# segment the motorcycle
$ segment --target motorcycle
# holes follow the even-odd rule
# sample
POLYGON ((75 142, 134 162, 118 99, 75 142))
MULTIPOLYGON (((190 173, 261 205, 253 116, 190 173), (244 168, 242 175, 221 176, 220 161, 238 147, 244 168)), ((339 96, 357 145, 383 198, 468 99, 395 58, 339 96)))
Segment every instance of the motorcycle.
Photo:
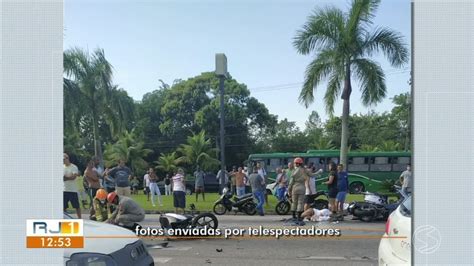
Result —
MULTIPOLYGON (((327 209, 329 204, 327 193, 323 191, 318 191, 315 196, 315 201, 309 206, 312 208, 319 209, 317 210, 327 209), (324 198, 319 198, 320 196, 324 196, 324 198)), ((290 210, 292 201, 288 193, 285 193, 285 198, 276 205, 275 210, 277 214, 282 215, 287 215, 290 210)))
POLYGON ((191 214, 185 214, 167 213, 161 214, 159 220, 160 224, 163 229, 173 229, 202 228, 206 227, 212 229, 217 229, 218 225, 218 221, 216 216, 211 213, 203 213, 195 215, 195 208, 194 204, 191 204, 191 214))
POLYGON ((242 212, 246 213, 248 215, 255 215, 257 211, 256 209, 256 205, 253 198, 253 194, 249 193, 241 196, 241 197, 233 196, 227 187, 223 189, 221 197, 215 202, 213 209, 214 213, 218 215, 224 215, 227 211, 242 212))
POLYGON ((387 220, 389 216, 399 205, 407 196, 405 192, 402 191, 401 187, 397 186, 393 186, 398 195, 398 200, 394 202, 388 202, 388 195, 383 195, 378 193, 364 192, 364 202, 353 202, 348 206, 348 212, 353 215, 354 218, 366 222, 370 222, 374 220, 387 220))

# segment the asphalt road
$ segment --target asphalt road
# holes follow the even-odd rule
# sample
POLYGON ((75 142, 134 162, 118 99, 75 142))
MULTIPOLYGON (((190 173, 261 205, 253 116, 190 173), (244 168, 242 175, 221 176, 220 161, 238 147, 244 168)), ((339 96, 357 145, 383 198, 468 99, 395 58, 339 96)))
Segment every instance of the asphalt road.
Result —
MULTIPOLYGON (((327 222, 307 222, 305 226, 299 227, 308 229, 314 226, 321 229, 341 229, 341 237, 295 237, 291 238, 285 237, 278 239, 274 237, 267 237, 249 238, 247 231, 240 237, 206 239, 178 240, 170 240, 166 249, 160 245, 165 239, 144 239, 157 265, 165 264, 173 265, 290 265, 377 265, 377 252, 380 238, 383 234, 385 224, 381 222, 367 223, 349 220, 346 216, 346 221, 335 224, 327 222)), ((263 217, 257 216, 233 215, 218 216, 220 230, 236 228, 257 228, 261 226, 265 228, 296 228, 281 220, 288 217, 269 215, 263 217)), ((147 215, 146 219, 140 225, 159 228, 158 215, 147 215)))

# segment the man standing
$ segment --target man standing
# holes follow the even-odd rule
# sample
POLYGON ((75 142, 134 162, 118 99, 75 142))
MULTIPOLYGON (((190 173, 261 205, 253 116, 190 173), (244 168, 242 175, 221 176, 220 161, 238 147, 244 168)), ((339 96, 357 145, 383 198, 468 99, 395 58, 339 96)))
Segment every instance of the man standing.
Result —
POLYGON ((178 213, 184 213, 184 211, 186 204, 186 195, 185 178, 183 169, 179 168, 176 175, 172 177, 172 186, 174 205, 177 214, 178 213))
POLYGON ((112 169, 108 173, 115 181, 115 191, 118 195, 125 196, 129 196, 131 195, 130 190, 130 184, 129 180, 131 176, 132 173, 130 169, 125 165, 126 161, 123 159, 119 159, 118 166, 112 169))
POLYGON ((143 221, 145 217, 145 212, 143 208, 133 200, 128 197, 119 195, 114 192, 112 192, 107 195, 107 199, 108 203, 117 206, 109 219, 107 219, 107 222, 112 224, 121 225, 132 230, 135 223, 143 221))
POLYGON ((216 177, 219 182, 219 194, 222 194, 222 191, 224 187, 228 185, 229 179, 229 175, 227 171, 225 169, 223 175, 222 174, 222 170, 223 169, 219 170, 216 177))
POLYGON ((63 154, 64 172, 63 179, 64 187, 63 198, 63 202, 64 212, 68 207, 70 201, 72 206, 72 207, 76 209, 76 212, 79 219, 81 219, 81 213, 79 201, 78 196, 78 189, 76 185, 76 181, 75 180, 79 174, 79 171, 76 165, 72 164, 69 159, 69 155, 65 153, 63 154))
POLYGON ((336 207, 336 211, 338 214, 338 220, 343 220, 343 214, 344 204, 347 193, 349 187, 348 174, 344 169, 344 165, 340 163, 337 167, 337 188, 338 192, 336 196, 336 202, 335 200, 336 207))
POLYGON ((316 195, 317 196, 318 195, 316 189, 316 179, 317 175, 319 177, 323 171, 324 170, 320 169, 319 170, 315 172, 315 167, 313 167, 309 169, 313 172, 312 173, 307 181, 306 181, 305 185, 306 189, 305 194, 305 198, 304 211, 305 211, 311 207, 309 206, 315 202, 316 195))
POLYGON ((144 176, 144 190, 147 197, 147 201, 150 201, 150 174, 149 176, 150 172, 148 170, 147 172, 144 176))
POLYGON ((94 160, 90 160, 88 164, 84 173, 84 177, 88 184, 89 190, 89 196, 92 202, 93 199, 96 195, 97 190, 100 188, 100 180, 96 170, 94 170, 95 168, 94 164, 95 164, 94 160))
POLYGON ((103 185, 107 192, 107 193, 111 193, 111 192, 115 191, 115 180, 110 176, 109 176, 108 172, 111 170, 107 169, 106 168, 103 174, 104 180, 103 185))
POLYGON ((104 168, 100 165, 100 161, 98 157, 94 156, 92 159, 94 162, 94 167, 93 169, 96 173, 100 180, 100 187, 104 188, 102 187, 106 186, 104 184, 104 178, 103 174, 104 172, 104 168))
POLYGON ((197 166, 196 169, 195 173, 194 171, 195 183, 195 188, 196 202, 198 201, 198 197, 199 193, 202 193, 202 198, 204 202, 205 200, 204 179, 205 173, 201 170, 199 166, 197 166))
POLYGON ((231 191, 232 195, 235 195, 236 193, 236 184, 235 175, 237 172, 237 167, 235 166, 233 166, 232 171, 230 174, 230 181, 231 191))
POLYGON ((286 176, 288 179, 287 181, 288 183, 292 181, 291 180, 292 174, 295 168, 293 162, 289 162, 288 165, 288 169, 286 169, 286 176))
POLYGON ((304 160, 298 157, 294 159, 295 169, 292 173, 292 175, 288 190, 292 201, 292 207, 291 205, 292 215, 296 225, 304 225, 304 222, 302 220, 302 215, 304 208, 304 198, 306 190, 306 186, 305 185, 311 174, 309 170, 304 167, 304 160))
POLYGON ((411 193, 412 183, 412 177, 411 166, 412 165, 408 164, 405 171, 403 172, 402 173, 400 177, 400 181, 402 185, 402 191, 406 193, 406 194, 410 194, 411 193))
MULTIPOLYGON (((267 180, 267 174, 265 168, 263 167, 262 166, 260 162, 257 162, 257 164, 258 174, 263 178, 265 186, 266 186, 267 180)), ((265 203, 267 206, 269 205, 268 200, 268 194, 266 192, 266 188, 264 191, 264 195, 265 203)))
POLYGON ((256 208, 260 216, 264 216, 264 211, 263 207, 264 201, 265 185, 264 180, 262 176, 258 174, 258 169, 259 168, 255 167, 252 174, 250 175, 249 179, 250 185, 251 183, 252 192, 257 200, 258 202, 256 208))
POLYGON ((244 195, 245 193, 245 178, 246 176, 244 172, 242 167, 239 167, 237 172, 234 175, 236 189, 236 193, 238 197, 244 195))
POLYGON ((273 188, 274 190, 278 185, 278 188, 276 188, 276 197, 277 197, 279 201, 283 201, 287 188, 287 179, 286 175, 283 171, 282 168, 278 167, 276 170, 277 174, 275 185, 273 188))

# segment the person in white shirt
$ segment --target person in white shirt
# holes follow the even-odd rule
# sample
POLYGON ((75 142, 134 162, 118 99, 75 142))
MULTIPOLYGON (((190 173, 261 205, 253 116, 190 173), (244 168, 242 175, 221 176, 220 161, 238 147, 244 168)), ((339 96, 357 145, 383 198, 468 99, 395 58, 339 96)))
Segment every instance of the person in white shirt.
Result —
POLYGON ((174 206, 176 210, 176 213, 184 213, 184 211, 186 204, 186 195, 185 178, 183 169, 179 168, 176 175, 172 177, 172 181, 171 183, 173 194, 174 206))
POLYGON ((78 196, 78 190, 75 179, 79 176, 79 171, 76 165, 72 164, 69 159, 69 155, 65 153, 63 155, 64 171, 63 180, 64 184, 63 197, 63 203, 64 211, 66 211, 68 207, 70 202, 72 206, 76 211, 78 218, 81 219, 81 211, 78 196))
MULTIPOLYGON (((305 194, 305 201, 304 210, 305 210, 309 209, 311 204, 314 203, 315 199, 317 195, 316 186, 316 177, 320 177, 323 171, 324 170, 320 169, 316 172, 313 172, 313 173, 305 183, 305 189, 306 187, 305 194)), ((314 167, 311 171, 312 171, 316 170, 315 169, 314 167)))
POLYGON ((219 182, 219 194, 222 194, 222 189, 223 191, 224 187, 228 186, 229 180, 229 174, 225 169, 223 177, 221 177, 222 170, 219 170, 217 174, 216 178, 219 182))
POLYGON ((331 220, 330 219, 331 211, 328 209, 323 209, 321 210, 310 208, 303 212, 302 217, 312 221, 318 222, 331 220))
POLYGON ((150 180, 149 171, 146 172, 148 173, 144 175, 144 189, 145 193, 147 196, 147 201, 150 201, 150 180))
POLYGON ((411 166, 412 165, 408 164, 405 171, 401 174, 400 179, 400 181, 402 185, 402 189, 406 194, 410 194, 411 193, 412 183, 412 177, 411 166))

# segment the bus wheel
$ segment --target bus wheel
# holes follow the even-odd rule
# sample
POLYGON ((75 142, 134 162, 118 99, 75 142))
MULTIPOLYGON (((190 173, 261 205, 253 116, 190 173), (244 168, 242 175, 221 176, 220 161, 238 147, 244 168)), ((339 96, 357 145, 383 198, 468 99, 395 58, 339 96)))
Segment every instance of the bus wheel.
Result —
POLYGON ((349 190, 351 194, 358 194, 365 191, 365 187, 363 183, 359 181, 354 181, 356 182, 352 182, 349 187, 349 190))

